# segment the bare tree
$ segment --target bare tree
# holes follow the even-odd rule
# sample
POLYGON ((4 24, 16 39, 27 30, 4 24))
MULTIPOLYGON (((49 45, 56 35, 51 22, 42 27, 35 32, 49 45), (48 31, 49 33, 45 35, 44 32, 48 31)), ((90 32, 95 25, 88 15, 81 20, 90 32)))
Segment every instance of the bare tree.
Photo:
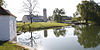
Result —
POLYGON ((32 13, 36 13, 38 11, 33 10, 37 7, 39 6, 37 6, 38 2, 37 0, 26 0, 23 2, 24 4, 23 8, 24 6, 24 11, 29 13, 30 16, 32 13))

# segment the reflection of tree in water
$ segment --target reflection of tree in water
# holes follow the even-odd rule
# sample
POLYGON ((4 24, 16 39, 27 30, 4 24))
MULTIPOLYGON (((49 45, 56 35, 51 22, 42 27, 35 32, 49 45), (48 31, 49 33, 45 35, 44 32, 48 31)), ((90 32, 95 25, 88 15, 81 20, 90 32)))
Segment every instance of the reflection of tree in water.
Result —
POLYGON ((79 36, 78 37, 78 41, 80 44, 81 45, 85 46, 83 47, 85 48, 89 48, 93 47, 93 48, 97 47, 100 43, 100 26, 96 26, 90 25, 92 26, 81 25, 83 26, 76 26, 75 29, 75 35, 79 36))
MULTIPOLYGON (((30 32, 29 36, 28 34, 27 37, 23 36, 25 37, 20 37, 18 38, 20 43, 26 45, 36 48, 39 43, 37 42, 39 41, 35 41, 40 38, 40 37, 41 36, 36 33, 32 33, 33 30, 32 29, 29 23, 27 26, 27 28, 30 28, 28 29, 27 30, 25 26, 24 28, 25 25, 22 26, 22 30, 20 30, 24 32, 24 33, 28 31, 30 32)), ((32 23, 31 22, 31 24, 32 24, 32 23)), ((41 43, 41 42, 40 41, 40 43, 41 43)))
POLYGON ((66 31, 64 27, 57 27, 59 28, 54 28, 54 33, 56 37, 63 36, 67 35, 66 34, 66 31))
POLYGON ((35 34, 37 33, 32 33, 31 31, 31 34, 23 37, 18 38, 20 43, 26 45, 33 47, 35 47, 39 44, 38 43, 36 40, 40 38, 40 35, 35 34))

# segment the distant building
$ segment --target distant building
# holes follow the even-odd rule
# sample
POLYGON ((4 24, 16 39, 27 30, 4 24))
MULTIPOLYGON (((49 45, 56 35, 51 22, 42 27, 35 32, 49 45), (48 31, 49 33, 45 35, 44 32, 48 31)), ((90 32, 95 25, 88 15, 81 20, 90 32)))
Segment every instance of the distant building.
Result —
POLYGON ((72 20, 72 18, 67 16, 60 16, 62 17, 62 21, 68 20, 72 20))
POLYGON ((47 22, 47 10, 45 9, 43 9, 43 16, 35 15, 24 15, 22 19, 22 22, 31 22, 31 18, 32 20, 32 22, 47 22))
POLYGON ((12 40, 16 38, 17 37, 16 30, 16 17, 10 13, 10 12, 6 10, 1 7, 0 8, 0 39, 1 41, 12 40))
POLYGON ((62 17, 62 21, 60 22, 65 23, 67 21, 72 20, 72 18, 67 16, 60 16, 62 17))
MULTIPOLYGON (((61 15, 60 19, 61 21, 59 22, 64 22, 68 20, 72 20, 72 17, 67 16, 65 15, 61 15)), ((54 16, 49 16, 48 19, 50 21, 55 21, 54 16)))
POLYGON ((22 21, 15 21, 18 23, 22 23, 22 21))

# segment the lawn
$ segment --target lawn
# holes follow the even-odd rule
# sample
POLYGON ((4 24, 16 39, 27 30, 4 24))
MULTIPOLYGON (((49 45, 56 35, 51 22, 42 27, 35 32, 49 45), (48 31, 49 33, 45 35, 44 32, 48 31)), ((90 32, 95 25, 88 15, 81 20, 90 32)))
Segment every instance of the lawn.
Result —
POLYGON ((2 42, 4 41, 0 41, 0 50, 29 50, 22 47, 12 43, 8 41, 2 42))
POLYGON ((20 31, 24 30, 28 31, 30 27, 32 30, 44 29, 56 27, 67 26, 70 24, 59 23, 53 22, 33 22, 32 24, 28 23, 23 24, 25 23, 17 23, 17 31, 19 31, 20 29, 20 31))

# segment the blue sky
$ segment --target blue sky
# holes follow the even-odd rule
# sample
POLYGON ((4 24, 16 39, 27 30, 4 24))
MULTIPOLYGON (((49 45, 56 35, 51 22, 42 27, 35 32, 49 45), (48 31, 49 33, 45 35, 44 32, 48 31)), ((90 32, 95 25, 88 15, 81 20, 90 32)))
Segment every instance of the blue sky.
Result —
MULTIPOLYGON (((57 8, 64 8, 66 13, 66 15, 70 16, 74 15, 73 14, 76 10, 76 6, 80 3, 81 3, 82 0, 38 0, 38 4, 39 2, 38 7, 39 8, 34 9, 39 12, 39 15, 43 15, 43 11, 42 13, 44 7, 45 8, 47 9, 47 15, 50 16, 52 15, 54 9, 57 8)), ((21 20, 24 14, 25 15, 28 13, 25 13, 21 10, 23 10, 23 1, 25 0, 6 0, 4 1, 8 4, 6 9, 7 9, 13 14, 17 17, 17 20, 21 20)), ((100 0, 95 0, 93 1, 100 2, 100 0)))

